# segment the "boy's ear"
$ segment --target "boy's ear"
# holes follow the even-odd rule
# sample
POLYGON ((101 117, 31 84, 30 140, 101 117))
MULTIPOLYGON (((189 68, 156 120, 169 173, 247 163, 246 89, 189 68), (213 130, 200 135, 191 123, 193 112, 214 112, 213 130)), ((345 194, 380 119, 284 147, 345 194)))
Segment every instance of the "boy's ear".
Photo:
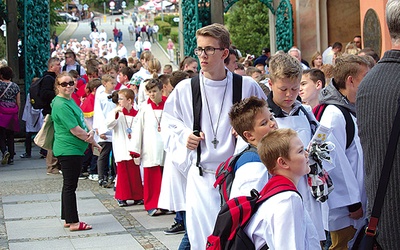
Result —
POLYGON ((317 80, 315 83, 316 85, 316 89, 320 90, 321 88, 322 90, 322 81, 321 80, 317 80))
POLYGON ((282 158, 284 157, 279 157, 276 162, 277 163, 277 167, 281 169, 285 169, 285 170, 289 169, 289 165, 287 163, 286 159, 282 158))
POLYGON ((268 82, 269 86, 272 87, 272 82, 270 78, 269 77, 268 82))
POLYGON ((246 139, 248 142, 252 141, 256 140, 255 139, 253 135, 250 131, 245 131, 244 130, 243 135, 246 139))

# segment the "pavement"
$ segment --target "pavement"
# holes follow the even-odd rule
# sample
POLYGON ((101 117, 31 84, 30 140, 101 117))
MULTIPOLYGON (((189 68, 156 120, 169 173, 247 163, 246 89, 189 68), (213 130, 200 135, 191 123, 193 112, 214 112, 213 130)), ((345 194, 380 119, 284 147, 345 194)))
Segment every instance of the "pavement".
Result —
POLYGON ((177 249, 184 234, 174 235, 164 235, 163 231, 172 225, 175 214, 171 214, 155 217, 148 216, 143 205, 137 205, 125 207, 119 207, 113 197, 113 189, 100 188, 96 181, 87 180, 79 180, 77 192, 78 209, 80 220, 84 221, 93 226, 92 230, 72 232, 62 226, 64 222, 60 219, 60 212, 62 180, 62 175, 46 175, 46 168, 45 159, 40 159, 39 148, 33 145, 32 158, 22 159, 18 156, 25 152, 23 142, 16 142, 16 155, 14 159, 14 165, 0 165, 0 249, 18 250, 23 249, 146 249, 177 249))
MULTIPOLYGON (((99 32, 103 29, 107 34, 107 41, 109 38, 113 38, 113 34, 112 30, 115 26, 123 32, 123 42, 127 49, 130 56, 130 51, 134 50, 135 39, 131 40, 129 36, 128 27, 131 22, 131 18, 123 16, 125 17, 122 20, 122 15, 106 15, 106 19, 104 19, 103 15, 99 13, 96 13, 94 21, 99 32), (117 18, 121 21, 116 22, 117 18)), ((59 36, 59 42, 62 43, 65 39, 67 43, 70 38, 76 39, 80 42, 84 36, 89 40, 90 28, 90 19, 86 19, 78 22, 69 22, 67 27, 59 36)), ((161 47, 157 40, 152 44, 151 51, 156 59, 157 58, 159 60, 163 68, 164 64, 172 64, 174 70, 178 69, 176 62, 170 63, 168 55, 164 48, 161 47)), ((140 26, 148 21, 143 19, 136 23, 140 26)), ((165 37, 162 39, 166 39, 165 37)))

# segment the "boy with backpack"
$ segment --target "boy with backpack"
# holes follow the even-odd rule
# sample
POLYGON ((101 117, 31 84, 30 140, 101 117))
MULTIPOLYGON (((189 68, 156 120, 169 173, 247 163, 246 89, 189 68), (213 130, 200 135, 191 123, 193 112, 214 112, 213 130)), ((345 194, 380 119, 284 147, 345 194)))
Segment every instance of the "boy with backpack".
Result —
POLYGON ((325 220, 325 229, 330 232, 332 243, 330 249, 344 249, 351 248, 353 236, 366 222, 362 219, 365 217, 367 198, 364 183, 364 170, 363 153, 358 134, 359 134, 356 124, 355 103, 357 90, 360 83, 369 70, 368 62, 360 56, 351 55, 347 55, 342 57, 337 57, 333 72, 333 78, 331 83, 321 91, 320 98, 320 105, 324 105, 324 109, 317 114, 321 124, 332 130, 331 135, 327 139, 335 144, 335 149, 332 153, 333 164, 335 167, 331 169, 326 169, 331 177, 335 187, 328 199, 322 206, 325 220))
MULTIPOLYGON (((274 195, 260 205, 258 209, 250 219, 244 231, 254 244, 256 250, 267 244, 270 250, 275 249, 321 249, 317 232, 304 206, 302 198, 297 191, 284 191, 274 195)), ((272 177, 261 192, 261 198, 272 189, 276 188, 280 185, 286 185, 290 187, 297 186, 299 182, 310 170, 308 163, 308 153, 304 150, 304 146, 300 138, 294 130, 290 129, 279 129, 269 133, 261 139, 258 150, 261 160, 267 168, 272 177)))
MULTIPOLYGON (((231 164, 225 164, 226 167, 232 167, 231 171, 226 172, 225 177, 225 183, 219 183, 222 194, 227 191, 228 197, 222 198, 226 201, 238 196, 249 195, 252 189, 259 191, 265 186, 269 178, 268 173, 264 165, 262 164, 256 148, 259 142, 265 134, 277 129, 277 125, 273 116, 268 109, 266 101, 262 99, 253 96, 233 105, 229 113, 230 122, 233 128, 236 132, 248 145, 246 149, 232 158, 231 164), (233 180, 229 181, 227 174, 231 173, 233 180)), ((222 173, 217 170, 217 174, 216 179, 218 180, 218 173, 222 173)))
POLYGON ((226 249, 232 250, 239 249, 321 249, 317 232, 303 203, 302 198, 297 189, 298 183, 305 174, 309 173, 308 154, 304 149, 304 145, 296 132, 291 129, 277 129, 266 134, 260 141, 258 145, 258 153, 263 163, 272 177, 259 193, 253 189, 250 196, 241 196, 231 199, 222 208, 218 215, 214 231, 207 239, 207 250, 226 249))

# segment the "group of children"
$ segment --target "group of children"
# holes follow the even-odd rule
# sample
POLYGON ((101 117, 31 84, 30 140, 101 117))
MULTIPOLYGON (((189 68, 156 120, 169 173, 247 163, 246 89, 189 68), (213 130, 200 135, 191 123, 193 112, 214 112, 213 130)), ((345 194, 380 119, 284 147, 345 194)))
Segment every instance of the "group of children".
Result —
POLYGON ((233 106, 229 114, 232 126, 239 136, 249 144, 258 147, 258 154, 253 151, 245 152, 237 161, 235 168, 236 173, 232 186, 230 199, 240 196, 249 196, 251 189, 262 190, 264 186, 279 176, 286 178, 295 184, 301 196, 292 191, 275 195, 261 205, 245 228, 246 233, 259 250, 266 245, 271 249, 320 249, 324 247, 331 249, 347 249, 352 246, 355 234, 364 224, 366 200, 363 179, 362 154, 357 134, 346 149, 346 127, 342 113, 339 109, 331 105, 321 119, 322 124, 331 129, 332 133, 327 139, 335 144, 335 148, 332 152, 332 164, 325 165, 332 178, 335 188, 326 202, 321 203, 312 197, 309 189, 307 175, 310 171, 308 161, 308 154, 305 150, 315 131, 316 120, 310 110, 321 102, 327 105, 331 104, 340 105, 340 99, 345 100, 343 104, 350 110, 354 109, 355 95, 356 90, 348 90, 359 84, 369 68, 367 61, 359 56, 347 56, 338 59, 338 63, 335 67, 335 77, 332 83, 320 93, 325 85, 325 78, 322 72, 316 69, 302 71, 300 64, 293 57, 280 52, 270 58, 270 77, 269 82, 271 90, 266 104, 263 100, 251 97, 233 106), (325 230, 328 238, 331 242, 325 243, 325 230), (298 100, 299 92, 302 102, 298 100))

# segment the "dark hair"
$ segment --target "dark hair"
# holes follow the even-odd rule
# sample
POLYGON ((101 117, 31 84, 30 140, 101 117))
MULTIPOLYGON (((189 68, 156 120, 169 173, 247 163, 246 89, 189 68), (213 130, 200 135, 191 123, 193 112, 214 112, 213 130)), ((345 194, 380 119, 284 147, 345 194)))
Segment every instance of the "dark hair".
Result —
POLYGON ((167 85, 169 84, 169 80, 171 76, 170 74, 163 74, 159 76, 158 75, 158 79, 162 82, 163 85, 167 85))
POLYGON ((227 65, 230 63, 230 55, 233 55, 231 54, 235 55, 236 58, 238 58, 238 56, 237 51, 232 48, 229 48, 229 54, 224 60, 224 64, 227 65))
POLYGON ((172 72, 170 79, 170 84, 175 88, 176 85, 181 81, 189 77, 189 74, 185 71, 177 70, 179 71, 176 71, 172 72))
POLYGON ((122 75, 126 75, 130 81, 130 79, 131 79, 134 73, 132 69, 129 67, 125 67, 121 69, 120 72, 122 75))
POLYGON ((358 54, 363 53, 366 55, 372 56, 371 57, 375 60, 373 61, 378 62, 380 59, 379 55, 371 48, 369 47, 365 47, 365 48, 360 50, 358 53, 358 54))
POLYGON ((125 65, 127 67, 128 66, 128 62, 126 58, 122 58, 118 61, 119 65, 121 63, 125 65))
POLYGON ((7 80, 11 80, 13 78, 14 74, 12 68, 8 66, 4 66, 0 68, 0 75, 1 79, 7 80))
POLYGON ((342 48, 343 47, 342 43, 338 42, 335 42, 332 46, 332 48, 342 48))
POLYGON ((87 85, 86 88, 91 92, 92 92, 100 86, 102 85, 101 80, 100 78, 97 78, 90 80, 87 85))
POLYGON ((162 81, 157 78, 151 78, 149 79, 148 79, 144 82, 148 82, 145 85, 146 90, 149 91, 155 87, 158 87, 160 91, 161 89, 162 91, 163 86, 162 81))
POLYGON ((309 77, 313 82, 317 82, 319 79, 322 83, 322 88, 324 88, 326 83, 326 80, 325 75, 320 69, 316 69, 314 68, 312 69, 304 70, 303 73, 303 75, 309 75, 309 77))
POLYGON ((184 70, 184 67, 185 65, 189 65, 194 62, 196 62, 198 61, 194 58, 189 56, 185 56, 185 57, 181 62, 179 66, 180 70, 184 70))

